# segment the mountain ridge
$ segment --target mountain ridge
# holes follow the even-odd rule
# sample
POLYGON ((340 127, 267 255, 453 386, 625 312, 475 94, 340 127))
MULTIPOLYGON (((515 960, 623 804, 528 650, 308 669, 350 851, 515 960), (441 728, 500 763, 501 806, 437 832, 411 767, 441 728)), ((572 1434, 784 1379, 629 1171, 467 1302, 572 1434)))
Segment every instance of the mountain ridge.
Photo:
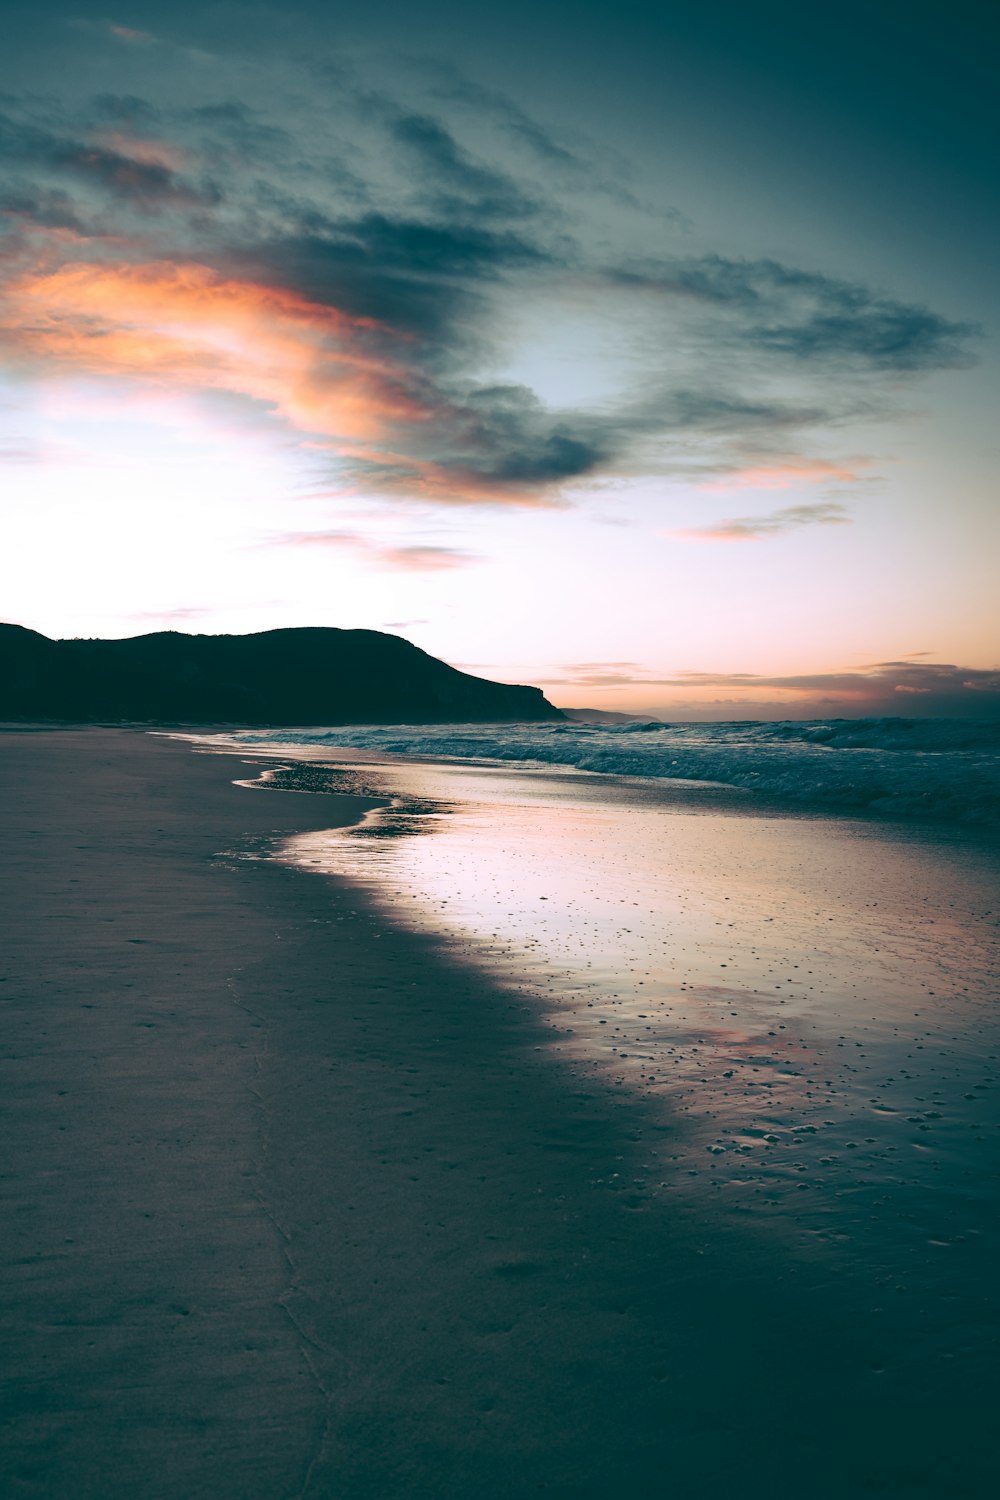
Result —
POLYGON ((120 721, 205 724, 289 725, 538 721, 564 717, 535 687, 494 682, 459 671, 400 637, 377 631, 331 627, 288 627, 242 635, 201 635, 164 631, 117 639, 80 638, 56 640, 18 624, 0 624, 0 719, 16 722, 35 719, 68 722, 120 721))

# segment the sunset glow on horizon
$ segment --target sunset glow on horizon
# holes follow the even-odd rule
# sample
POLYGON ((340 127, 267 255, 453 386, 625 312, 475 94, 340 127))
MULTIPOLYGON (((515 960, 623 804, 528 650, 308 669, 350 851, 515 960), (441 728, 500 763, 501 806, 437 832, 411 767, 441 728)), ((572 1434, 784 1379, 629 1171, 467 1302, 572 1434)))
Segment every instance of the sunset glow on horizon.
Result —
POLYGON ((396 631, 449 662, 488 677, 539 684, 554 703, 672 716, 726 718, 885 713, 1000 717, 999 512, 995 497, 996 292, 990 250, 995 201, 966 142, 981 123, 956 105, 923 178, 913 177, 912 141, 941 101, 916 99, 914 118, 890 120, 859 89, 847 97, 834 84, 847 41, 817 66, 807 107, 796 72, 813 42, 784 31, 769 58, 724 41, 640 7, 609 43, 609 16, 580 10, 568 65, 545 87, 518 47, 527 27, 557 55, 558 22, 520 9, 455 28, 449 3, 417 22, 392 3, 344 26, 306 5, 293 43, 277 9, 247 9, 245 27, 199 8, 140 3, 110 19, 65 8, 13 12, 0 123, 0 473, 3 485, 2 618, 57 636, 125 636, 163 628, 215 633, 322 624, 396 631), (655 59, 683 58, 689 87, 663 90, 655 59), (595 96, 589 109, 576 73, 589 63, 595 96))

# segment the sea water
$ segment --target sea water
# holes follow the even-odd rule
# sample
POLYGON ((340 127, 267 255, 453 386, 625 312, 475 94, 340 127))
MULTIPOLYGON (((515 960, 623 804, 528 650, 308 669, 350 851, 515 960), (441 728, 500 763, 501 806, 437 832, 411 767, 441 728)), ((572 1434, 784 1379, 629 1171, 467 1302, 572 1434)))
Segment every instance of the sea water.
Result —
POLYGON ((611 726, 564 723, 509 725, 366 726, 252 733, 242 738, 256 744, 277 741, 317 748, 339 747, 377 756, 402 756, 499 764, 569 767, 597 775, 668 780, 693 785, 714 783, 742 790, 753 797, 799 807, 1000 827, 1000 723, 937 719, 878 718, 850 720, 663 724, 637 722, 611 726))

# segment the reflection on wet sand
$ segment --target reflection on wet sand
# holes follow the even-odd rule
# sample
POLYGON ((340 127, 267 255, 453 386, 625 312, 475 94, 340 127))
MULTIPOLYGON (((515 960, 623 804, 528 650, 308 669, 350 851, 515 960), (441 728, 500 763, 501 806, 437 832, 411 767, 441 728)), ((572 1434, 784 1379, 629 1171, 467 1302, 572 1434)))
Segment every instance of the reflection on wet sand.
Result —
POLYGON ((648 1095, 680 1126, 654 1172, 660 1192, 712 1193, 720 1208, 772 1219, 818 1240, 867 1235, 872 1224, 920 1262, 931 1245, 948 1245, 985 1230, 1000 1145, 993 1102, 1000 1037, 996 1012, 998 859, 960 834, 822 818, 741 815, 712 796, 677 801, 663 786, 479 767, 350 764, 286 767, 266 774, 276 786, 321 785, 389 800, 356 829, 297 836, 285 845, 284 858, 343 876, 371 891, 400 922, 437 931, 463 961, 488 965, 546 1010, 554 1047, 573 1069, 648 1095))
MULTIPOLYGON (((501 1170, 516 1187, 505 1210, 519 1233, 539 1194, 538 1153, 552 1166, 544 1176, 550 1271, 529 1324, 578 1286, 570 1326, 607 1311, 634 1319, 614 1340, 630 1402, 640 1400, 646 1331, 656 1329, 671 1412, 670 1452, 693 1442, 699 1459, 680 1481, 681 1493, 812 1494, 843 1500, 870 1494, 984 1496, 993 1490, 992 1388, 996 1343, 996 1196, 1000 1143, 996 1106, 998 852, 968 836, 905 826, 771 814, 738 798, 677 795, 662 785, 497 768, 315 758, 303 767, 277 753, 248 763, 246 781, 264 785, 362 791, 383 801, 357 828, 247 845, 248 858, 277 857, 364 888, 365 928, 356 941, 405 958, 386 970, 405 1014, 427 1019, 426 1052, 396 1049, 381 986, 365 1000, 363 1050, 389 1089, 434 1058, 440 1105, 461 1080, 448 1072, 455 1034, 484 1038, 461 1110, 433 1138, 451 1164, 482 1100, 495 1157, 478 1144, 441 1224, 461 1224, 474 1243, 491 1217, 475 1215, 501 1170), (589 1153, 578 1111, 604 1108, 620 1127, 607 1153, 589 1153), (528 1071, 556 1103, 557 1122, 516 1119, 528 1071), (521 1027, 527 1051, 516 1058, 496 1045, 498 1024, 521 1027), (412 952, 434 953, 434 993, 421 992, 412 952), (580 1217, 613 1200, 616 1213, 580 1236, 580 1217), (602 1257, 600 1275, 579 1284, 580 1266, 602 1257), (692 1475, 725 1456, 702 1491, 692 1475), (572 1185, 584 1173, 587 1209, 572 1185), (476 984, 476 966, 501 982, 476 984)), ((323 1055, 317 1108, 339 1101, 346 1060, 323 1055)), ((389 1124, 376 1090, 362 1098, 351 1128, 382 1132, 389 1124)), ((299 1154, 296 1169, 324 1181, 326 1141, 316 1158, 299 1154)), ((426 1219, 424 1178, 415 1164, 411 1180, 426 1219)))

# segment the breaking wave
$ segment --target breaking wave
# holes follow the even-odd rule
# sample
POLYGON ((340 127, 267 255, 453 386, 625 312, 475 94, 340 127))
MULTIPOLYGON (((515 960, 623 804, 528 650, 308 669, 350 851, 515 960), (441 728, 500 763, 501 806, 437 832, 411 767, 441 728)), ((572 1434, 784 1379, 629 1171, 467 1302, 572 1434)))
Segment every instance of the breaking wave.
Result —
POLYGON ((369 726, 247 732, 236 736, 242 743, 288 743, 426 758, 573 768, 593 774, 721 784, 779 801, 822 810, 1000 826, 1000 723, 882 718, 877 719, 808 721, 594 725, 576 723, 503 725, 369 726))

